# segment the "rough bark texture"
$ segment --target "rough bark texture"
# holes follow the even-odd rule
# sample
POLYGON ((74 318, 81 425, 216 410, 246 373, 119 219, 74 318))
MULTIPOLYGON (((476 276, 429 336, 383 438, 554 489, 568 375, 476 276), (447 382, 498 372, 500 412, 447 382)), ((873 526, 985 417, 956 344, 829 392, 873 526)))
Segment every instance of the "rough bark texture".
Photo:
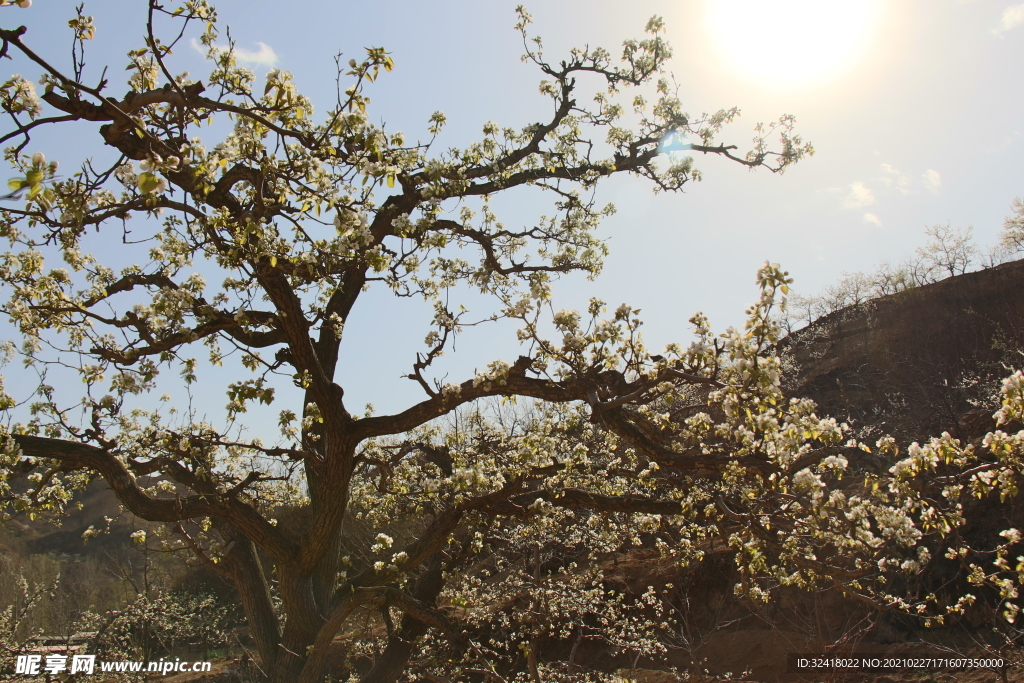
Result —
MULTIPOLYGON (((361 679, 360 683, 395 683, 405 670, 416 647, 416 641, 428 631, 429 625, 408 614, 403 615, 400 629, 390 636, 384 651, 372 670, 361 679)), ((435 557, 424 574, 418 581, 412 596, 425 605, 433 605, 444 585, 442 566, 439 558, 435 557)))

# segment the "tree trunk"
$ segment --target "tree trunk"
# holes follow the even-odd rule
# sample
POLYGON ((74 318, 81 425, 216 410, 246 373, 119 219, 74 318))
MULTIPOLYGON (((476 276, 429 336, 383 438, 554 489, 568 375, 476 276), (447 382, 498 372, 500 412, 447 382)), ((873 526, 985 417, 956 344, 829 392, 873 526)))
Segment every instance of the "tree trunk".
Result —
MULTIPOLYGON (((395 683, 406 669, 410 658, 415 649, 417 639, 428 631, 428 625, 404 614, 399 631, 391 635, 385 649, 377 663, 359 683, 395 683)), ((417 582, 413 592, 413 597, 428 606, 432 606, 444 585, 442 567, 439 556, 435 556, 428 566, 426 571, 417 582)))
POLYGON ((238 591, 240 601, 244 610, 251 635, 254 641, 262 669, 267 675, 275 667, 281 641, 279 621, 272 604, 269 586, 254 544, 227 523, 218 525, 218 529, 228 542, 234 544, 230 551, 225 557, 227 568, 238 591))
POLYGON ((304 463, 304 470, 310 501, 310 511, 314 519, 324 514, 333 521, 321 530, 325 533, 315 538, 306 537, 307 551, 317 546, 324 548, 311 574, 313 599, 321 615, 326 615, 332 603, 338 584, 338 576, 343 545, 343 530, 342 521, 347 507, 352 464, 356 446, 350 439, 346 439, 342 429, 335 425, 316 423, 304 438, 314 440, 319 446, 323 455, 323 462, 308 460, 304 463))
POLYGON ((333 531, 331 538, 327 539, 327 549, 314 570, 312 577, 312 587, 314 600, 321 614, 325 614, 333 600, 338 583, 343 536, 341 526, 333 531))
MULTIPOLYGON (((316 605, 313 592, 313 582, 309 575, 295 575, 290 572, 288 567, 278 567, 281 594, 286 620, 282 636, 282 644, 276 665, 277 669, 271 679, 275 683, 293 683, 299 679, 301 672, 305 670, 311 647, 323 633, 325 628, 330 627, 316 605)), ((329 646, 330 638, 323 647, 329 646)), ((333 632, 329 635, 333 638, 333 632)))

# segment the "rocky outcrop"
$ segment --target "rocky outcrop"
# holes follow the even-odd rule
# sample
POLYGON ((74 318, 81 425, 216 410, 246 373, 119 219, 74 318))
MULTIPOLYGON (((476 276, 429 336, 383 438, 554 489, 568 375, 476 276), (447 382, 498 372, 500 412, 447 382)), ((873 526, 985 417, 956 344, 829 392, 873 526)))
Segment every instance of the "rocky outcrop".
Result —
POLYGON ((835 312, 779 341, 778 350, 788 368, 788 394, 815 399, 822 413, 849 420, 862 436, 887 433, 901 440, 918 440, 947 431, 959 438, 971 440, 992 428, 991 414, 998 406, 999 379, 1024 363, 1024 260, 950 278, 835 312))

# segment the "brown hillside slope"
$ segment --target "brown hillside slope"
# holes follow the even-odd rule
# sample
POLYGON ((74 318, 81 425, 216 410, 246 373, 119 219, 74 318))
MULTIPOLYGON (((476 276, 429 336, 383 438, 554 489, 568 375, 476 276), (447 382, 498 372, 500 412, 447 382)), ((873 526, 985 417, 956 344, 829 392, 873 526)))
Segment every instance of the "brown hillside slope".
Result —
POLYGON ((848 419, 866 434, 888 433, 901 439, 918 440, 947 431, 959 438, 970 439, 984 433, 991 424, 988 418, 997 407, 998 379, 1024 363, 1024 260, 956 277, 838 311, 779 341, 779 351, 789 366, 788 394, 815 399, 822 413, 848 419))

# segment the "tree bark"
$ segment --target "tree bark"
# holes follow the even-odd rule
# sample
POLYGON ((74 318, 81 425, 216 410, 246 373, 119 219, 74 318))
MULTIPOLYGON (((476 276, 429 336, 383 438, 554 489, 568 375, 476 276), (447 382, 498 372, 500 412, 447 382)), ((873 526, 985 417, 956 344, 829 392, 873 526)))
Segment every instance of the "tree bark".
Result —
MULTIPOLYGON (((426 633, 429 627, 421 621, 405 613, 399 631, 392 634, 382 655, 370 672, 361 679, 360 683, 395 683, 406 669, 410 658, 415 649, 417 639, 426 633)), ((435 555, 428 566, 426 571, 417 582, 412 596, 427 606, 432 606, 444 585, 442 566, 439 556, 435 555)))
POLYGON ((238 591, 239 596, 263 671, 268 674, 275 668, 280 654, 281 635, 279 621, 272 604, 269 586, 254 544, 227 524, 220 524, 217 528, 227 540, 234 545, 225 558, 228 570, 238 591))

